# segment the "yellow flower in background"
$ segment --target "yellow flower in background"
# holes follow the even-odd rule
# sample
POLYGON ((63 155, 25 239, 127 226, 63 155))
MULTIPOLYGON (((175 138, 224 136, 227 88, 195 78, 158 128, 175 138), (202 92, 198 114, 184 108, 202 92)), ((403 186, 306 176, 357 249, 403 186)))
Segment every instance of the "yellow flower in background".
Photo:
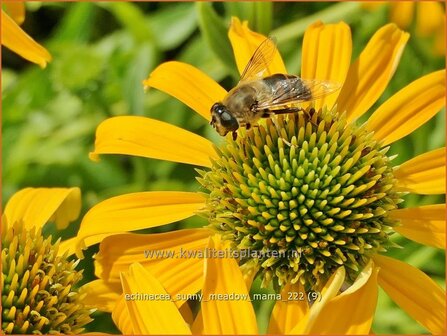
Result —
MULTIPOLYGON (((299 255, 280 257, 265 256, 243 259, 244 276, 258 275, 266 286, 271 281, 279 287, 300 283, 309 291, 320 290, 340 266, 344 268, 343 287, 354 286, 359 273, 364 272, 373 259, 372 274, 379 273, 370 280, 375 291, 379 284, 398 305, 432 333, 443 333, 445 324, 445 292, 423 272, 403 262, 381 255, 391 244, 388 237, 395 231, 414 241, 445 249, 444 203, 404 209, 397 209, 405 194, 445 194, 445 148, 437 149, 414 158, 396 168, 386 154, 389 145, 411 133, 434 116, 445 104, 445 70, 440 70, 426 75, 411 83, 382 104, 362 127, 354 124, 381 96, 396 69, 409 35, 392 24, 385 25, 375 33, 357 60, 351 64, 352 39, 349 27, 343 23, 325 25, 317 21, 306 30, 303 43, 301 77, 343 82, 341 90, 306 107, 306 112, 276 117, 248 131, 240 128, 236 142, 228 135, 218 147, 206 139, 178 127, 148 118, 132 116, 109 118, 98 127, 93 160, 100 154, 126 154, 203 166, 198 179, 202 187, 201 192, 144 192, 113 197, 93 207, 83 219, 78 235, 77 251, 102 241, 95 265, 96 274, 100 279, 90 284, 88 300, 102 303, 104 310, 111 311, 120 295, 120 272, 125 272, 131 263, 138 262, 158 279, 169 294, 195 293, 202 289, 203 263, 192 258, 170 258, 144 255, 143 250, 165 250, 180 254, 182 249, 203 250, 210 235, 217 234, 234 250, 271 251, 283 252, 300 251, 299 255), (207 228, 191 229, 151 235, 121 234, 125 232, 167 224, 198 214, 207 217, 210 224, 207 228)), ((177 98, 209 121, 211 106, 227 94, 226 90, 194 66, 178 62, 165 62, 155 69, 145 83, 177 98)), ((241 73, 254 51, 266 37, 249 30, 247 25, 234 18, 229 33, 238 68, 241 73)), ((359 310, 357 304, 339 299, 330 311, 342 310, 344 314, 336 319, 325 319, 324 330, 340 330, 337 326, 350 325, 359 310)), ((269 73, 287 73, 280 55, 276 52, 269 73)), ((373 308, 360 333, 368 332, 372 320, 373 308)), ((368 303, 375 306, 376 292, 369 292, 368 303)))
POLYGON ((47 63, 51 61, 51 56, 47 50, 35 41, 18 26, 23 23, 25 16, 24 1, 5 1, 3 4, 8 12, 9 16, 2 8, 1 15, 1 31, 2 45, 3 45, 17 54, 30 61, 39 65, 40 67, 45 68, 47 63))
MULTIPOLYGON (((123 334, 202 334, 206 335, 215 334, 224 335, 259 334, 255 314, 251 301, 256 297, 250 297, 247 288, 251 285, 245 281, 235 259, 231 258, 221 258, 205 257, 205 270, 203 287, 200 298, 200 309, 195 317, 185 309, 179 311, 176 298, 168 293, 159 279, 151 273, 151 270, 138 263, 131 264, 129 270, 121 273, 121 283, 124 293, 112 314, 113 319, 123 334), (160 299, 144 299, 143 295, 153 296, 160 299)), ((317 334, 324 333, 355 334, 367 334, 370 330, 370 321, 374 310, 377 293, 376 279, 378 268, 374 269, 371 261, 360 274, 352 286, 340 295, 336 296, 344 281, 344 268, 340 267, 324 286, 317 300, 310 306, 303 287, 299 284, 285 286, 280 294, 272 312, 267 333, 272 334, 317 334), (347 312, 342 309, 335 310, 340 304, 349 305, 362 305, 362 309, 348 319, 344 316, 347 312)), ((217 251, 224 251, 217 235, 209 240, 208 248, 217 251)))
POLYGON ((82 278, 82 272, 75 270, 79 261, 74 260, 68 261, 73 240, 52 242, 52 237, 43 238, 42 233, 42 227, 49 221, 55 222, 59 230, 65 228, 70 222, 78 217, 80 210, 80 190, 76 188, 25 188, 14 194, 6 205, 2 221, 1 241, 2 245, 2 273, 1 277, 2 299, 2 331, 7 334, 61 333, 66 334, 79 334, 83 332, 84 326, 92 320, 90 316, 92 310, 85 307, 83 303, 86 294, 82 294, 74 287, 82 278))
POLYGON ((386 2, 379 1, 375 2, 364 2, 363 6, 368 9, 375 9, 379 6, 386 4, 390 5, 390 12, 389 17, 390 21, 396 23, 401 29, 409 29, 413 22, 415 22, 415 31, 417 36, 422 37, 433 37, 433 53, 437 55, 445 55, 445 11, 441 2, 437 1, 394 1, 386 2))

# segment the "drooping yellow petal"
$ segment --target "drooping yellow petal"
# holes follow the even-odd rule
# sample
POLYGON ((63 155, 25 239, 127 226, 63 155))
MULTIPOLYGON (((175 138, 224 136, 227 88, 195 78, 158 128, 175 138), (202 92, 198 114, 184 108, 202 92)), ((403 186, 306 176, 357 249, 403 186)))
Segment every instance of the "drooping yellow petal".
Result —
POLYGON ((399 62, 404 47, 410 35, 402 31, 394 24, 388 24, 378 30, 370 40, 356 61, 351 65, 338 98, 338 111, 342 113, 346 110, 349 121, 355 120, 368 110, 377 100, 382 94, 395 71, 399 62))
POLYGON ((284 334, 292 330, 298 322, 306 315, 309 309, 309 306, 307 302, 307 296, 303 286, 299 283, 295 284, 288 283, 283 289, 281 293, 282 299, 277 301, 273 309, 270 319, 268 331, 269 334, 284 334))
POLYGON ((43 68, 45 68, 47 63, 51 61, 51 56, 47 50, 36 42, 28 35, 2 10, 1 13, 1 33, 2 45, 3 45, 27 60, 37 64, 43 68))
MULTIPOLYGON (((203 288, 203 297, 201 305, 201 310, 203 317, 203 334, 231 334, 235 335, 244 334, 257 334, 256 318, 242 274, 235 259, 228 257, 221 258, 216 255, 206 259, 205 272, 205 280, 203 288)), ((215 236, 210 240, 209 249, 226 253, 221 249, 220 236, 215 236)))
POLYGON ((90 246, 99 242, 107 236, 130 231, 159 226, 177 221, 193 216, 204 204, 204 198, 199 193, 166 191, 167 192, 146 192, 127 194, 110 198, 92 207, 83 218, 78 232, 77 251, 78 256, 82 256, 81 248, 85 246, 90 246))
POLYGON ((19 25, 20 25, 24 22, 25 18, 25 8, 24 1, 16 0, 12 1, 5 1, 4 0, 3 5, 6 9, 8 15, 19 25))
POLYGON ((186 229, 171 232, 155 234, 121 234, 108 237, 101 242, 99 251, 95 258, 95 275, 106 281, 118 281, 120 272, 126 271, 133 262, 139 263, 157 277, 164 287, 173 297, 175 303, 180 307, 185 301, 183 294, 193 294, 199 291, 203 283, 204 250, 208 243, 209 236, 213 233, 206 229, 186 229))
POLYGON ((115 324, 122 333, 124 335, 132 335, 136 333, 133 328, 132 319, 127 308, 125 299, 123 294, 121 295, 113 309, 111 316, 115 324))
POLYGON ((170 299, 170 295, 166 291, 156 277, 137 262, 129 267, 129 272, 123 273, 121 278, 126 305, 132 322, 134 333, 139 334, 191 334, 190 330, 176 306, 170 299), (153 299, 138 298, 139 295, 153 295, 153 299))
MULTIPOLYGON (((342 22, 335 24, 330 24, 324 25, 322 22, 318 21, 307 28, 304 36, 301 67, 301 77, 305 79, 310 79, 325 80, 340 84, 340 86, 344 83, 351 61, 352 45, 351 32, 349 26, 342 22)), ((337 91, 324 98, 318 99, 315 103, 315 108, 318 109, 325 105, 332 109, 340 91, 337 91)))
POLYGON ((378 108, 370 118, 367 124, 367 129, 375 132, 374 137, 383 141, 383 145, 387 145, 409 134, 433 117, 445 104, 445 70, 441 70, 422 77, 407 86, 394 95, 378 108))
POLYGON ((75 237, 73 237, 60 242, 58 251, 58 255, 62 255, 67 254, 65 255, 69 256, 75 253, 76 248, 77 238, 75 237))
POLYGON ((445 249, 446 245, 446 237, 445 218, 446 208, 445 204, 435 204, 433 205, 422 206, 414 208, 398 209, 390 212, 390 217, 401 221, 401 226, 394 227, 394 230, 406 237, 417 242, 427 245, 445 249))
POLYGON ((446 324, 445 316, 446 312, 445 299, 445 291, 441 288, 429 277, 417 268, 395 259, 383 256, 376 255, 374 258, 376 265, 381 268, 378 278, 379 284, 395 302, 413 318, 425 327, 432 333, 436 335, 446 334, 445 326, 446 324))
POLYGON ((377 302, 378 292, 377 276, 378 268, 373 268, 373 264, 371 260, 360 274, 352 286, 342 293, 331 300, 322 308, 309 332, 314 335, 328 334, 349 335, 358 335, 369 334, 375 311, 377 302))
POLYGON ((95 149, 90 155, 91 159, 96 160, 99 154, 118 154, 131 155, 196 165, 210 167, 210 157, 215 157, 216 153, 211 142, 205 138, 183 129, 164 122, 148 118, 135 116, 121 116, 107 119, 99 125, 96 132, 95 149))
MULTIPOLYGON (((267 37, 261 34, 254 32, 248 28, 248 21, 244 21, 241 23, 237 17, 232 17, 230 28, 228 34, 234 53, 237 66, 240 74, 243 72, 250 59, 257 48, 267 37)), ((287 73, 284 63, 279 52, 276 50, 274 54, 273 59, 268 67, 269 74, 283 73, 287 73)))
POLYGON ((339 267, 330 278, 325 285, 319 296, 319 298, 314 302, 312 306, 306 313, 297 323, 295 327, 290 331, 286 333, 290 335, 303 334, 309 334, 311 329, 313 328, 317 318, 324 306, 333 298, 337 295, 340 289, 343 284, 345 279, 346 271, 344 267, 339 267))
POLYGON ((143 83, 145 88, 152 87, 164 92, 176 98, 181 101, 206 119, 210 121, 210 110, 213 104, 223 99, 228 92, 211 78, 195 67, 185 63, 173 61, 163 63, 156 68, 143 83))
POLYGON ((6 205, 5 212, 8 222, 13 223, 17 221, 22 221, 27 229, 34 227, 41 227, 49 221, 54 221, 59 229, 63 229, 67 227, 69 223, 78 218, 81 208, 81 195, 80 188, 26 188, 19 191, 13 195, 6 205))
POLYGON ((445 193, 445 147, 443 147, 420 155, 404 163, 396 170, 394 174, 398 181, 397 188, 401 191, 407 191, 419 194, 441 194, 445 193))
POLYGON ((413 20, 415 4, 413 1, 402 1, 400 2, 396 1, 390 4, 390 21, 396 23, 399 27, 403 29, 407 29, 411 24, 413 20))
POLYGON ((98 309, 98 310, 106 312, 112 312, 116 304, 119 299, 122 292, 122 289, 119 281, 113 282, 106 282, 101 279, 97 279, 89 282, 85 284, 81 287, 81 293, 85 294, 85 298, 83 299, 83 303, 89 307, 98 309))

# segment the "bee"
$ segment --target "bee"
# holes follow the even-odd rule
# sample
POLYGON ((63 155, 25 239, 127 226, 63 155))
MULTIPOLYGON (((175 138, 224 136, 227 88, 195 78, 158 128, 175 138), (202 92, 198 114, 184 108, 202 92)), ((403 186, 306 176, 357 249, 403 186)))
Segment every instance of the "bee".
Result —
POLYGON ((272 61, 276 51, 276 42, 271 38, 267 38, 258 47, 250 59, 240 78, 238 85, 229 91, 222 102, 216 102, 211 108, 211 119, 210 123, 222 137, 233 131, 233 138, 236 139, 236 132, 239 127, 245 127, 248 131, 260 118, 268 118, 276 114, 296 113, 303 110, 298 104, 327 96, 342 87, 339 83, 322 80, 310 79, 304 79, 294 75, 280 74, 269 75, 268 68, 272 61))

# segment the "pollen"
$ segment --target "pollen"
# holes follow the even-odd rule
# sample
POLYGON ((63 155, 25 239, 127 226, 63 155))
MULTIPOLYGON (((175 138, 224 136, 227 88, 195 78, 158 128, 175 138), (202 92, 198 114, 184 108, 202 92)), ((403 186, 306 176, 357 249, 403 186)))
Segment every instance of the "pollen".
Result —
POLYGON ((90 322, 92 310, 86 309, 82 302, 86 294, 80 294, 76 287, 77 283, 82 279, 82 272, 76 271, 77 260, 69 261, 67 255, 58 256, 59 241, 52 245, 51 236, 44 239, 40 229, 26 230, 19 221, 8 227, 4 217, 2 232, 2 273, 1 277, 2 295, 2 331, 7 334, 79 334, 83 332, 83 326, 90 322))
POLYGON ((289 282, 294 283, 299 281, 308 288, 319 288, 339 266, 346 266, 348 280, 353 280, 375 252, 384 251, 393 244, 388 240, 397 222, 388 216, 389 211, 395 209, 401 201, 400 194, 395 191, 395 181, 391 159, 386 155, 388 148, 383 148, 365 128, 347 123, 346 118, 326 109, 316 111, 311 108, 303 112, 274 117, 248 131, 240 129, 236 141, 228 137, 218 149, 219 154, 209 171, 200 171, 199 183, 206 189, 207 197, 206 206, 202 214, 208 218, 211 228, 221 235, 236 250, 251 250, 250 256, 256 256, 238 260, 245 269, 258 272, 266 287, 272 281, 277 289, 289 282))

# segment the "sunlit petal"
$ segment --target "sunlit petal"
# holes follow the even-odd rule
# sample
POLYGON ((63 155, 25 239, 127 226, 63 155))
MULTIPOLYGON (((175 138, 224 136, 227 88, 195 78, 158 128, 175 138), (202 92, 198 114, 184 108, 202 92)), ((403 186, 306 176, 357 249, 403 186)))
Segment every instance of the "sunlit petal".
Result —
POLYGON ((2 44, 6 47, 29 61, 37 64, 43 68, 46 67, 47 62, 51 62, 51 56, 47 50, 36 42, 28 35, 2 10, 1 13, 1 36, 2 44))
POLYGON ((325 334, 356 335, 369 334, 371 327, 377 302, 378 292, 377 278, 378 268, 373 269, 373 264, 371 261, 360 274, 352 286, 328 302, 321 310, 316 319, 312 329, 310 329, 310 334, 317 335, 325 334))
MULTIPOLYGON (((205 280, 203 288, 202 310, 204 334, 257 334, 256 318, 242 274, 235 259, 228 257, 220 258, 214 256, 206 259, 205 272, 205 280), (234 298, 228 297, 219 297, 219 295, 234 295, 234 298)), ((210 240, 209 249, 224 252, 226 251, 221 249, 220 236, 215 236, 210 240)))
POLYGON ((441 70, 422 77, 413 82, 401 90, 389 99, 377 109, 368 121, 367 125, 367 129, 375 132, 374 137, 383 141, 383 146, 398 140, 412 132, 430 119, 445 106, 445 70, 441 70))
POLYGON ((345 81, 338 98, 338 111, 342 112, 346 111, 350 121, 356 119, 362 115, 374 104, 384 91, 396 69, 405 45, 410 35, 402 31, 394 24, 387 24, 376 32, 358 58, 351 66, 346 77, 345 81))
POLYGON ((122 290, 121 286, 119 282, 110 283, 106 282, 101 279, 97 279, 99 280, 94 280, 87 283, 81 287, 81 293, 85 294, 85 299, 84 297, 83 303, 89 307, 99 309, 97 310, 108 312, 112 312, 116 304, 120 297, 122 290))
POLYGON ((306 293, 303 286, 299 283, 295 284, 288 283, 284 287, 281 293, 282 299, 277 301, 274 306, 270 319, 268 331, 269 334, 284 334, 292 330, 299 321, 305 317, 309 309, 306 293))
POLYGON ((401 221, 401 226, 394 227, 394 230, 406 237, 419 243, 445 249, 446 245, 446 234, 445 219, 446 209, 445 204, 433 204, 435 205, 430 205, 411 208, 400 209, 390 212, 390 217, 401 221))
POLYGON ((326 304, 333 298, 337 295, 340 289, 343 284, 345 279, 346 271, 344 267, 339 267, 336 271, 327 282, 324 287, 319 296, 319 299, 315 301, 311 308, 307 312, 301 320, 297 321, 297 325, 290 331, 286 333, 290 335, 303 334, 309 334, 313 327, 320 313, 326 304))
POLYGON ((132 320, 126 305, 126 302, 124 296, 125 295, 121 295, 118 300, 113 310, 111 315, 113 320, 115 324, 122 333, 124 335, 131 335, 135 334, 133 327, 132 320))
POLYGON ((402 191, 407 191, 419 194, 441 194, 445 193, 446 182, 445 179, 445 147, 443 147, 420 155, 404 163, 396 170, 394 174, 398 181, 397 188, 402 191))
POLYGON ((164 92, 176 98, 181 101, 206 119, 210 121, 210 110, 213 104, 222 100, 227 93, 225 89, 221 87, 218 83, 198 69, 188 64, 174 61, 163 63, 156 68, 143 83, 145 87, 152 87, 164 92))
MULTIPOLYGON (((267 37, 253 31, 248 28, 248 21, 241 22, 237 17, 233 17, 231 23, 228 35, 233 48, 234 53, 237 66, 240 74, 242 73, 256 49, 267 37)), ((269 74, 283 73, 287 73, 282 59, 280 54, 277 50, 274 55, 271 63, 268 67, 269 74)))
POLYGON ((418 3, 417 7, 416 24, 416 33, 420 36, 424 37, 428 36, 432 36, 436 34, 443 34, 440 32, 446 28, 444 28, 445 20, 445 15, 442 3, 437 1, 422 1, 418 3))
POLYGON ((59 229, 63 229, 67 227, 70 222, 78 218, 81 208, 81 193, 79 188, 25 188, 14 194, 8 202, 5 209, 5 214, 9 222, 13 223, 17 221, 22 221, 25 227, 29 229, 33 227, 41 227, 49 221, 54 221, 59 229))
MULTIPOLYGON (((307 28, 304 36, 301 67, 301 77, 305 79, 314 79, 331 81, 343 85, 351 62, 352 44, 351 33, 349 26, 342 22, 335 24, 324 24, 318 21, 307 28)), ((326 104, 330 109, 334 104, 340 91, 336 91, 325 98, 319 99, 315 102, 315 108, 319 108, 326 104)))
POLYGON ((403 309, 414 319, 420 323, 432 333, 436 335, 445 334, 445 327, 446 323, 445 316, 446 312, 445 301, 445 291, 441 288, 429 277, 417 268, 395 259, 378 255, 374 257, 375 264, 381 268, 378 278, 379 284, 396 303, 403 309))
POLYGON ((192 216, 204 205, 204 198, 200 194, 189 192, 146 192, 127 194, 110 198, 96 205, 87 212, 82 221, 77 236, 78 240, 76 253, 80 256, 82 255, 80 248, 98 243, 107 236, 120 233, 163 225, 178 221, 192 216))
POLYGON ((149 270, 157 277, 164 287, 173 297, 176 304, 180 307, 185 300, 182 294, 192 294, 199 291, 203 283, 203 273, 204 259, 203 252, 208 243, 209 237, 213 232, 205 229, 185 229, 166 233, 152 234, 121 234, 108 237, 101 242, 99 251, 95 258, 95 275, 106 281, 119 281, 119 273, 127 270, 130 264, 137 262, 149 270))
POLYGON ((212 143, 208 140, 191 132, 167 123, 148 118, 135 116, 121 116, 107 119, 99 125, 96 132, 95 149, 90 155, 93 160, 97 159, 99 154, 120 154, 131 155, 196 165, 208 167, 211 165, 210 161, 210 157, 215 157, 216 153, 212 143))
POLYGON ((128 273, 122 273, 122 284, 127 308, 131 317, 133 328, 136 334, 191 334, 190 330, 176 306, 169 298, 168 294, 156 277, 138 263, 130 265, 128 273), (139 295, 137 294, 153 295, 157 295, 159 299, 150 300, 144 299, 132 299, 131 295, 139 295), (126 300, 126 295, 130 296, 130 299, 126 300))

